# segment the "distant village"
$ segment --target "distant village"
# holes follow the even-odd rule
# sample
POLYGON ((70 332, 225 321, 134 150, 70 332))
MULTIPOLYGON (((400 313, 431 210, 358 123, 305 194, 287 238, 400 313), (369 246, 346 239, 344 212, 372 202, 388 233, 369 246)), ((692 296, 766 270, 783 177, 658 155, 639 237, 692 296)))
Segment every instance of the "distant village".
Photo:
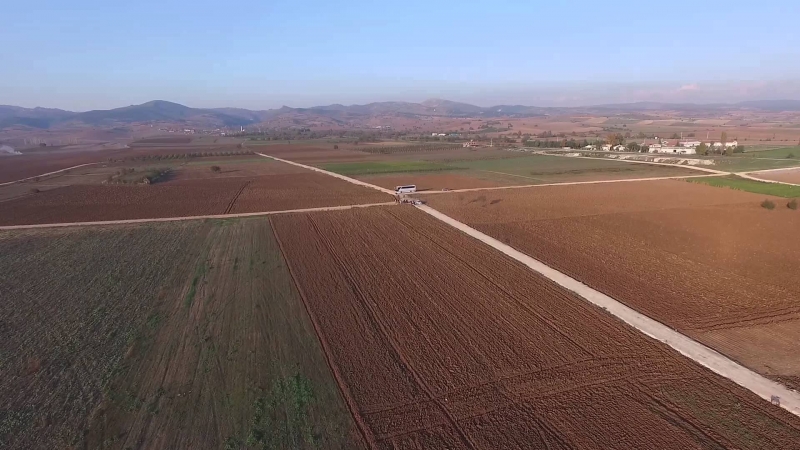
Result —
MULTIPOLYGON (((637 144, 639 151, 651 153, 678 154, 697 154, 699 149, 703 149, 716 150, 720 151, 724 149, 730 151, 739 147, 737 139, 731 142, 711 141, 707 143, 695 140, 689 141, 684 141, 672 139, 661 139, 657 137, 651 140, 644 140, 641 144, 637 144)), ((601 145, 590 144, 584 147, 585 150, 618 151, 622 152, 631 151, 630 143, 628 146, 620 144, 614 145, 609 144, 601 145)))

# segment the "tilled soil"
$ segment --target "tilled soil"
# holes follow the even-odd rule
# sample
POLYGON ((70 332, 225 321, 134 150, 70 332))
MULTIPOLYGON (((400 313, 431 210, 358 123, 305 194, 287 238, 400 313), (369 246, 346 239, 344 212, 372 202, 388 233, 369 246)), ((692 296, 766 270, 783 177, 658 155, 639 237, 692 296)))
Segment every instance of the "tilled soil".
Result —
POLYGON ((346 181, 315 172, 304 171, 304 173, 296 174, 275 175, 253 179, 239 195, 229 213, 243 213, 334 206, 387 202, 392 201, 392 197, 373 189, 352 184, 346 181))
POLYGON ((121 220, 212 215, 258 212, 371 203, 391 201, 391 197, 375 190, 359 186, 321 174, 306 171, 306 173, 274 175, 258 177, 237 177, 191 180, 132 186, 106 185, 75 185, 50 190, 6 201, 0 203, 0 225, 16 225, 121 220))
POLYGON ((759 327, 798 320, 800 316, 800 289, 795 280, 796 268, 800 266, 800 241, 790 238, 800 227, 800 214, 785 208, 769 211, 759 206, 764 196, 676 181, 542 188, 491 193, 483 198, 475 193, 459 196, 430 196, 431 206, 601 291, 643 313, 694 337, 753 369, 769 376, 799 376, 800 368, 783 360, 789 355, 800 358, 800 327, 783 327, 784 333, 758 332, 759 327), (757 336, 756 341, 738 346, 730 340, 745 335, 757 336), (739 328, 755 327, 752 334, 739 328))
POLYGON ((651 340, 514 261, 410 207, 384 207, 365 210, 279 216, 271 218, 294 277, 334 367, 343 380, 342 392, 357 405, 357 420, 372 448, 593 448, 616 449, 645 448, 758 448, 793 445, 800 439, 800 420, 651 340))
POLYGON ((779 171, 755 173, 751 174, 753 176, 764 179, 769 180, 780 181, 789 183, 800 184, 800 169, 794 169, 790 170, 783 170, 779 171))

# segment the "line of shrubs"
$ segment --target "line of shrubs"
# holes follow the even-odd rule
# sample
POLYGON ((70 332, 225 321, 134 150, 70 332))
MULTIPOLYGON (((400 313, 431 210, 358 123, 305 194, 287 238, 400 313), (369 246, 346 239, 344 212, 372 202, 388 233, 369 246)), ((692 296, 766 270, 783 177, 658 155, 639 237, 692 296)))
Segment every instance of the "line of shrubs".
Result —
MULTIPOLYGON (((761 204, 761 208, 762 207, 766 209, 771 210, 775 209, 776 205, 773 201, 766 199, 768 200, 764 200, 761 204)), ((797 200, 795 199, 791 199, 793 200, 788 201, 786 207, 792 210, 797 210, 798 206, 797 200)))

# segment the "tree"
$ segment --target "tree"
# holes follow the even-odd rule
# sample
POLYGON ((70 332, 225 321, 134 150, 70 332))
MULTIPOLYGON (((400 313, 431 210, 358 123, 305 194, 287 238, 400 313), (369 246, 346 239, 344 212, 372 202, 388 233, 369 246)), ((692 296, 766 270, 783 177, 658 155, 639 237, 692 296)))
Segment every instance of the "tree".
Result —
POLYGON ((213 165, 215 166, 211 166, 210 170, 213 172, 217 173, 221 172, 221 168, 219 166, 213 165))
POLYGON ((607 136, 607 143, 613 147, 621 144, 624 142, 624 138, 622 134, 618 133, 612 133, 607 136))
POLYGON ((670 139, 680 139, 680 137, 678 133, 673 133, 673 134, 670 139))
POLYGON ((334 150, 338 150, 338 145, 334 145, 334 150))
POLYGON ((639 152, 641 147, 638 143, 634 142, 631 142, 626 145, 627 149, 632 152, 639 152))
POLYGON ((727 141, 727 132, 723 131, 721 134, 721 137, 720 142, 722 143, 723 147, 724 148, 727 141))
POLYGON ((706 155, 708 152, 708 147, 705 143, 701 143, 700 145, 696 147, 696 153, 699 155, 706 155))
POLYGON ((738 145, 733 149, 733 153, 744 153, 745 151, 745 146, 743 145, 738 145))

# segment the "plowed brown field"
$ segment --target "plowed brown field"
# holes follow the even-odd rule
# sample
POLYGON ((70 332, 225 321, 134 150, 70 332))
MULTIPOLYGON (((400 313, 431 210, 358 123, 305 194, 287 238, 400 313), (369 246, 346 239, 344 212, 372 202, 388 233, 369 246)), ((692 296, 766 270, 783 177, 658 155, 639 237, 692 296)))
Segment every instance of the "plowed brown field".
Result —
POLYGON ((768 180, 780 181, 789 183, 800 184, 800 169, 793 169, 791 170, 787 170, 768 172, 756 173, 750 174, 756 177, 768 180))
POLYGON ((315 172, 306 171, 303 173, 295 174, 275 175, 253 179, 241 193, 236 200, 229 212, 234 213, 243 213, 274 210, 283 210, 357 204, 375 203, 392 201, 392 197, 373 189, 352 184, 339 179, 315 172))
POLYGON ((410 207, 391 207, 366 210, 278 216, 271 218, 289 266, 347 398, 356 405, 357 421, 374 449, 410 448, 592 448, 615 449, 650 448, 790 448, 800 441, 800 420, 644 336, 512 260, 410 207))
POLYGON ((322 174, 306 171, 305 173, 250 177, 234 177, 179 181, 144 186, 82 185, 68 186, 6 201, 0 202, 0 225, 17 225, 68 222, 83 222, 230 214, 370 203, 391 201, 391 197, 375 190, 359 186, 322 174))
POLYGON ((790 238, 800 227, 800 214, 785 208, 770 211, 758 206, 764 196, 677 181, 662 181, 588 186, 549 187, 500 192, 430 196, 430 206, 508 244, 654 318, 676 328, 756 370, 775 379, 800 376, 800 366, 786 361, 800 359, 800 289, 796 280, 796 268, 800 266, 800 240, 790 238), (781 333, 774 332, 779 322, 781 333))

